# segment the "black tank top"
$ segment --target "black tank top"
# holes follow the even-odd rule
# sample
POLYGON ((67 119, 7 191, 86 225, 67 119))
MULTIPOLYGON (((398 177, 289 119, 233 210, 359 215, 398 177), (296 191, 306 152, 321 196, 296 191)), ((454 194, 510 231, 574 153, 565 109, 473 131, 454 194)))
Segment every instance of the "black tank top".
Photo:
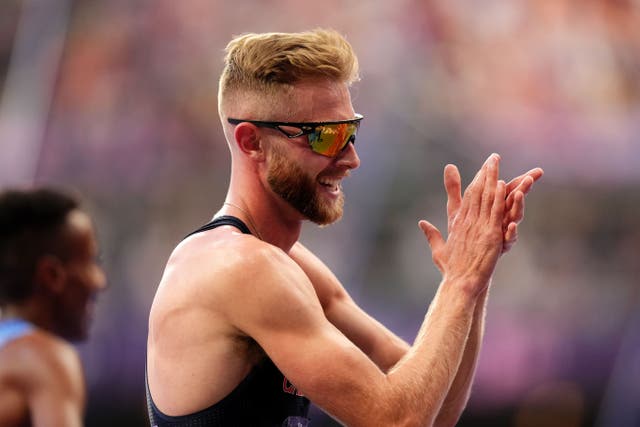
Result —
MULTIPOLYGON (((248 374, 231 393, 215 404, 207 408, 191 414, 180 416, 169 416, 164 414, 156 407, 151 396, 146 378, 146 395, 149 416, 151 427, 309 427, 308 410, 310 401, 299 394, 296 389, 284 376, 266 355, 248 374)), ((187 236, 225 225, 235 226, 245 234, 251 234, 247 226, 238 218, 231 216, 220 216, 187 236)))

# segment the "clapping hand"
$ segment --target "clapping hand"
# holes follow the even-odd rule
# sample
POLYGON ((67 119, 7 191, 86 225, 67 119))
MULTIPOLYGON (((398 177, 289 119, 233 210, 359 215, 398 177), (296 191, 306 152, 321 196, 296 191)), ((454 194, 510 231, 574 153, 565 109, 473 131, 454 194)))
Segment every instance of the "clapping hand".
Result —
POLYGON ((524 198, 536 181, 542 177, 543 171, 539 168, 533 169, 511 180, 508 184, 498 179, 500 156, 493 153, 485 162, 463 194, 461 194, 461 178, 456 165, 447 165, 444 170, 444 182, 447 195, 448 236, 445 241, 438 229, 426 220, 419 221, 419 225, 428 239, 434 261, 446 279, 460 280, 472 287, 474 291, 482 290, 488 282, 499 256, 507 251, 516 243, 518 235, 518 225, 524 216, 524 198))

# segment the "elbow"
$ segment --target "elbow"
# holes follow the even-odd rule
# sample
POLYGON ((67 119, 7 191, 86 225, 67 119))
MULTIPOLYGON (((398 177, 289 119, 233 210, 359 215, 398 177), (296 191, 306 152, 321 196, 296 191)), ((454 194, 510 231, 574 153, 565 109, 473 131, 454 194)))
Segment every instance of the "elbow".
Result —
POLYGON ((433 422, 433 427, 455 427, 460 417, 461 413, 451 414, 445 414, 441 413, 436 419, 434 423, 433 422))
POLYGON ((393 410, 385 408, 378 407, 374 410, 368 411, 365 416, 357 416, 349 421, 345 419, 341 421, 350 426, 357 427, 433 427, 437 415, 424 408, 421 410, 415 410, 417 408, 397 407, 393 410))
POLYGON ((378 406, 378 414, 380 422, 374 425, 397 427, 433 427, 440 411, 440 404, 432 399, 433 396, 413 395, 406 387, 401 391, 394 387, 396 393, 392 393, 392 398, 386 400, 385 404, 378 406))
POLYGON ((394 424, 390 424, 396 427, 434 427, 433 420, 432 422, 431 417, 426 417, 427 419, 423 416, 417 416, 413 415, 411 416, 407 416, 400 420, 397 420, 394 424))
POLYGON ((379 418, 385 420, 376 425, 388 427, 434 427, 436 416, 431 410, 424 408, 421 410, 414 409, 408 409, 401 411, 396 411, 383 418, 379 418))

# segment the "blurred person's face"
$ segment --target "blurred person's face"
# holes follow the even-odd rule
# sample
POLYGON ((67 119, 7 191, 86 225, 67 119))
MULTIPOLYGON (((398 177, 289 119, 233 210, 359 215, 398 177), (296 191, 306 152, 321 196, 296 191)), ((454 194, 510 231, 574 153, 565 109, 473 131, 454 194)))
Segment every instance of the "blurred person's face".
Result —
POLYGON ((70 340, 83 340, 87 338, 90 325, 94 312, 97 293, 105 288, 106 284, 105 276, 102 269, 97 263, 97 244, 92 223, 88 215, 76 209, 69 214, 67 228, 63 234, 68 240, 67 247, 68 255, 63 263, 65 282, 61 290, 57 295, 57 328, 62 336, 70 340))
MULTIPOLYGON (((340 219, 343 213, 344 199, 341 182, 343 178, 349 175, 351 169, 357 168, 360 162, 353 144, 349 143, 339 155, 332 158, 315 153, 310 149, 306 136, 290 139, 276 131, 269 133, 272 143, 268 145, 269 156, 267 174, 267 180, 272 191, 297 210, 303 217, 321 225, 330 224, 340 219)), ((353 119, 355 115, 347 85, 325 80, 297 83, 290 101, 298 107, 293 117, 286 119, 292 122, 316 122, 353 119)))

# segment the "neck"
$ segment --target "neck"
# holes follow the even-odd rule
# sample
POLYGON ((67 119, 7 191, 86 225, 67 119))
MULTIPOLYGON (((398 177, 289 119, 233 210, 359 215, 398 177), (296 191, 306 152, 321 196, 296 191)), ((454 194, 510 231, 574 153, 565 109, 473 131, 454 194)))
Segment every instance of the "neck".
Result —
MULTIPOLYGON (((230 191, 226 198, 223 206, 216 215, 231 215, 239 218, 249 227, 253 235, 263 241, 278 247, 287 252, 299 238, 302 225, 302 219, 299 214, 293 216, 291 212, 282 212, 287 210, 277 206, 272 203, 268 204, 237 195, 230 191)), ((293 211, 294 209, 287 205, 288 210, 293 211)))
POLYGON ((28 301, 27 303, 18 305, 9 305, 2 307, 0 318, 5 319, 14 319, 12 318, 21 319, 27 321, 41 329, 49 331, 52 331, 52 323, 50 313, 45 307, 41 307, 34 301, 28 301))
POLYGON ((230 182, 224 205, 216 215, 233 215, 244 221, 249 227, 255 236, 268 243, 278 247, 287 252, 299 238, 304 218, 298 211, 273 192, 266 181, 266 170, 257 162, 252 162, 232 151, 232 158, 230 182))

